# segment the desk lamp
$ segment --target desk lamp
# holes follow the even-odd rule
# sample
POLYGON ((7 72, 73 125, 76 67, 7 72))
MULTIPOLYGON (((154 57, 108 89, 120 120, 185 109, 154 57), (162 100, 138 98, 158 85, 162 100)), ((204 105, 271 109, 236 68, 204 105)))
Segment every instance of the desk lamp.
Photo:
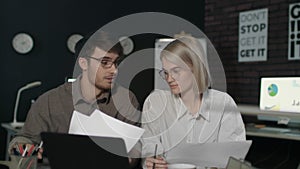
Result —
POLYGON ((41 85, 41 82, 40 81, 37 81, 29 83, 28 84, 20 88, 17 93, 16 101, 14 109, 13 122, 9 124, 11 125, 11 126, 15 128, 20 127, 22 127, 24 124, 24 122, 17 122, 17 110, 19 105, 19 101, 21 92, 27 89, 28 89, 41 85))

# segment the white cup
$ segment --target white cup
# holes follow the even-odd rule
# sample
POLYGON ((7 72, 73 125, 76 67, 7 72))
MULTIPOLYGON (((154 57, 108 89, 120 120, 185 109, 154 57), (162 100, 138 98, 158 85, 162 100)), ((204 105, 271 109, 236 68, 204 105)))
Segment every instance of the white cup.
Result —
POLYGON ((192 164, 180 163, 175 163, 173 164, 168 164, 168 169, 196 169, 196 166, 192 164))

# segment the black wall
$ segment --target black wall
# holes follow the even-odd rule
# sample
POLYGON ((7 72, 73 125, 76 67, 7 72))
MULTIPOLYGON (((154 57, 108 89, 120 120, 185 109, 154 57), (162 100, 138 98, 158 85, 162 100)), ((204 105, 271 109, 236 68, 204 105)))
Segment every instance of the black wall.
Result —
MULTIPOLYGON (((139 12, 163 12, 173 14, 186 19, 202 29, 204 24, 204 0, 197 1, 195 0, 189 2, 176 0, 171 2, 166 2, 157 0, 147 1, 131 0, 133 1, 99 0, 82 1, 80 0, 65 0, 61 1, 49 0, 37 1, 39 0, 0 0, 0 51, 1 63, 0 70, 1 74, 0 103, 0 123, 5 122, 11 122, 12 118, 16 96, 18 89, 30 82, 38 80, 42 82, 41 86, 24 91, 21 96, 18 120, 24 121, 32 99, 34 99, 44 92, 63 83, 66 77, 72 75, 75 60, 72 53, 67 50, 66 41, 71 34, 76 33, 85 34, 113 20, 128 14, 139 12), (13 49, 11 43, 13 36, 19 32, 26 32, 32 35, 34 39, 34 48, 30 53, 23 55, 16 53, 13 49)), ((138 99, 142 104, 144 98, 153 89, 153 72, 148 70, 136 76, 135 81, 130 87, 137 95, 138 99)), ((135 50, 152 47, 156 36, 145 35, 147 42, 143 36, 133 37, 133 39, 136 45, 135 50)), ((6 141, 6 131, 0 127, 0 160, 4 160, 4 156, 6 141)))

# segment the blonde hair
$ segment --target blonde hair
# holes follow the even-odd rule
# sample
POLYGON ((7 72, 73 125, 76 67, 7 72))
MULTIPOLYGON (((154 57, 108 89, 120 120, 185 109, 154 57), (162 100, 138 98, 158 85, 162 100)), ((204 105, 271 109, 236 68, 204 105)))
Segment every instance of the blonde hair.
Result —
POLYGON ((195 80, 197 84, 196 88, 194 90, 198 91, 198 93, 202 93, 206 90, 207 90, 210 85, 211 79, 207 61, 206 53, 202 45, 199 41, 199 40, 190 36, 183 36, 185 37, 180 37, 173 41, 164 48, 160 57, 161 61, 164 57, 167 60, 176 64, 184 64, 188 66, 190 68, 194 75, 195 80))

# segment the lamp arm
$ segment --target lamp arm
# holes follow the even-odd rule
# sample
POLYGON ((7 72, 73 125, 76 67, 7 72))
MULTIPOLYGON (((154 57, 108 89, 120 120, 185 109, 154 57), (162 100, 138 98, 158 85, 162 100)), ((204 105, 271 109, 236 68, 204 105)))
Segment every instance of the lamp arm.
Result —
POLYGON ((18 90, 16 99, 15 104, 13 118, 13 123, 12 121, 11 125, 16 126, 18 126, 19 125, 17 121, 17 114, 19 103, 21 92, 27 89, 28 89, 41 85, 41 82, 39 81, 35 81, 37 82, 33 82, 26 85, 22 87, 18 90))
POLYGON ((17 123, 17 112, 20 98, 21 92, 26 89, 26 86, 23 87, 18 90, 18 91, 15 103, 14 112, 13 119, 13 123, 17 123))

